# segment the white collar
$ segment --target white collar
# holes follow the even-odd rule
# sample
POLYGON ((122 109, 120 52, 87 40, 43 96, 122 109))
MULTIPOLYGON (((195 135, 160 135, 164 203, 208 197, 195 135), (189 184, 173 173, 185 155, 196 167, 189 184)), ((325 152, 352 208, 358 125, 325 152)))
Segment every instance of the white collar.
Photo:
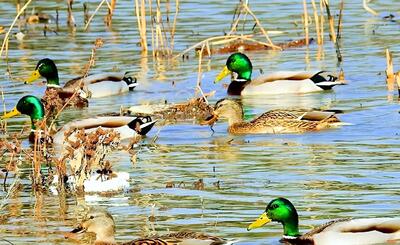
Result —
POLYGON ((52 84, 47 84, 47 87, 54 88, 61 88, 61 86, 60 85, 52 84))

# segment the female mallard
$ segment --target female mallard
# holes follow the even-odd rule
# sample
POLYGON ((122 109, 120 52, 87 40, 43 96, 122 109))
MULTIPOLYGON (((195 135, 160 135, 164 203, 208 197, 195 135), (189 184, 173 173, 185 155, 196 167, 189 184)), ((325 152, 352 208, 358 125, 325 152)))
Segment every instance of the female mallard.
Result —
MULTIPOLYGON (((55 134, 53 138, 54 143, 62 145, 64 138, 64 132, 72 128, 83 129, 87 132, 95 130, 99 127, 106 129, 113 129, 119 133, 121 139, 132 138, 136 136, 137 134, 144 135, 152 128, 156 121, 151 121, 150 117, 115 116, 100 116, 94 118, 84 119, 68 123, 55 134)), ((28 95, 21 98, 13 109, 0 117, 2 119, 10 118, 22 114, 30 116, 31 120, 31 133, 29 138, 31 142, 34 142, 35 133, 37 129, 37 122, 43 120, 45 116, 45 109, 40 99, 32 95, 28 95)))
POLYGON ((252 70, 252 64, 249 58, 245 54, 239 53, 233 53, 227 60, 226 65, 214 81, 217 82, 221 80, 229 74, 233 73, 232 79, 227 91, 229 95, 246 95, 269 94, 296 93, 301 93, 316 92, 331 89, 334 85, 345 84, 341 81, 337 81, 337 77, 330 73, 325 71, 313 72, 307 72, 303 71, 297 72, 289 71, 275 72, 265 76, 261 76, 251 80, 252 70))
POLYGON ((290 244, 307 244, 326 245, 330 244, 334 245, 338 244, 342 245, 351 244, 385 244, 400 240, 400 218, 376 218, 354 219, 342 219, 331 221, 323 225, 318 227, 303 235, 299 234, 298 221, 298 214, 293 204, 288 200, 284 198, 278 198, 271 201, 267 206, 265 211, 258 219, 248 226, 248 230, 259 228, 272 221, 282 223, 284 231, 282 242, 290 244))
POLYGON ((258 117, 249 122, 245 122, 243 119, 243 108, 238 102, 228 99, 222 99, 216 103, 211 117, 202 123, 211 125, 221 117, 228 119, 228 132, 234 134, 249 134, 272 133, 302 133, 310 131, 315 131, 335 126, 340 122, 333 112, 310 111, 302 110, 273 110, 266 112, 258 117))
MULTIPOLYGON (((75 233, 89 232, 97 234, 94 244, 116 244, 114 235, 115 231, 115 223, 113 217, 107 211, 97 208, 89 211, 82 219, 79 225, 70 232, 75 233)), ((121 244, 140 245, 186 245, 215 245, 230 244, 233 243, 221 238, 191 231, 182 231, 180 232, 173 233, 166 235, 145 237, 147 238, 141 238, 121 244)))
MULTIPOLYGON (((86 97, 96 98, 114 95, 124 93, 134 89, 137 85, 136 78, 129 77, 126 73, 119 73, 116 72, 112 73, 106 73, 91 75, 84 77, 78 77, 67 82, 62 89, 63 92, 73 93, 78 88, 83 87, 84 91, 88 91, 90 93, 86 97)), ((25 83, 30 83, 41 77, 46 78, 48 88, 61 88, 59 83, 58 70, 53 60, 46 58, 39 61, 35 69, 29 78, 25 80, 25 83)))

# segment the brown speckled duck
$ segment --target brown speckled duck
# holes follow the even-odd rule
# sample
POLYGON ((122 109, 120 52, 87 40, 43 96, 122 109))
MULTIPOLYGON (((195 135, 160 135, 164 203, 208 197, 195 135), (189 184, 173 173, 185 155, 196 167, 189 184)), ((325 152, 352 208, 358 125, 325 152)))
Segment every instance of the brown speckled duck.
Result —
POLYGON ((340 120, 335 116, 335 112, 310 111, 304 110, 273 110, 266 112, 249 122, 243 121, 243 107, 237 102, 230 99, 221 99, 216 104, 212 116, 202 123, 210 125, 214 123, 220 118, 224 118, 228 119, 228 132, 234 134, 251 134, 274 133, 301 133, 320 130, 341 125, 340 120))
MULTIPOLYGON (((212 245, 233 244, 231 242, 221 238, 191 231, 182 231, 165 235, 142 238, 137 239, 127 242, 121 243, 128 245, 190 245, 212 245)), ((77 227, 70 232, 75 233, 90 232, 96 234, 96 239, 94 243, 98 245, 101 244, 116 244, 115 237, 115 223, 113 217, 106 210, 100 209, 92 210, 88 212, 77 227)))

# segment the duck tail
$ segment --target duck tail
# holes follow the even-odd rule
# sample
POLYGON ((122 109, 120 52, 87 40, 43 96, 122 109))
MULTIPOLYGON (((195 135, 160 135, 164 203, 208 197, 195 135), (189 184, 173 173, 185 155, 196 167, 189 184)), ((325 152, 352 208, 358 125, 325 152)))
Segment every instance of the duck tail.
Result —
POLYGON ((320 71, 310 78, 315 84, 316 85, 324 90, 328 90, 337 85, 343 85, 347 84, 342 80, 338 80, 338 77, 334 74, 330 72, 324 71, 320 71))
POLYGON ((135 130, 138 134, 142 135, 146 135, 151 129, 157 121, 158 120, 152 120, 150 116, 137 116, 139 117, 135 117, 128 125, 131 129, 135 130))
POLYGON ((137 78, 130 75, 130 72, 126 72, 123 78, 123 79, 127 84, 129 88, 130 91, 134 90, 134 88, 138 85, 137 78))

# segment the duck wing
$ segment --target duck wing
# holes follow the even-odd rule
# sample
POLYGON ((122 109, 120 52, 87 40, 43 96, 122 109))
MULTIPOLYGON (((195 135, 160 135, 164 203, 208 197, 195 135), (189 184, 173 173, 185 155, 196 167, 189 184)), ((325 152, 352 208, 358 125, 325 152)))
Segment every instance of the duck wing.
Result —
POLYGON ((400 218, 367 218, 365 219, 351 219, 334 221, 330 225, 326 225, 323 229, 318 232, 311 234, 316 245, 317 244, 373 244, 393 242, 393 241, 400 240, 400 218))
POLYGON ((105 81, 121 82, 124 78, 125 77, 125 73, 121 72, 109 72, 107 73, 93 74, 86 76, 88 77, 83 77, 83 76, 75 78, 67 82, 66 83, 63 88, 68 90, 77 88, 82 82, 82 85, 87 86, 90 84, 93 84, 105 81))
POLYGON ((302 71, 277 71, 279 72, 274 72, 266 75, 262 75, 253 79, 252 80, 250 84, 255 86, 260 85, 264 83, 273 82, 281 80, 286 80, 299 81, 312 78, 312 77, 321 72, 321 71, 314 72, 302 71))

